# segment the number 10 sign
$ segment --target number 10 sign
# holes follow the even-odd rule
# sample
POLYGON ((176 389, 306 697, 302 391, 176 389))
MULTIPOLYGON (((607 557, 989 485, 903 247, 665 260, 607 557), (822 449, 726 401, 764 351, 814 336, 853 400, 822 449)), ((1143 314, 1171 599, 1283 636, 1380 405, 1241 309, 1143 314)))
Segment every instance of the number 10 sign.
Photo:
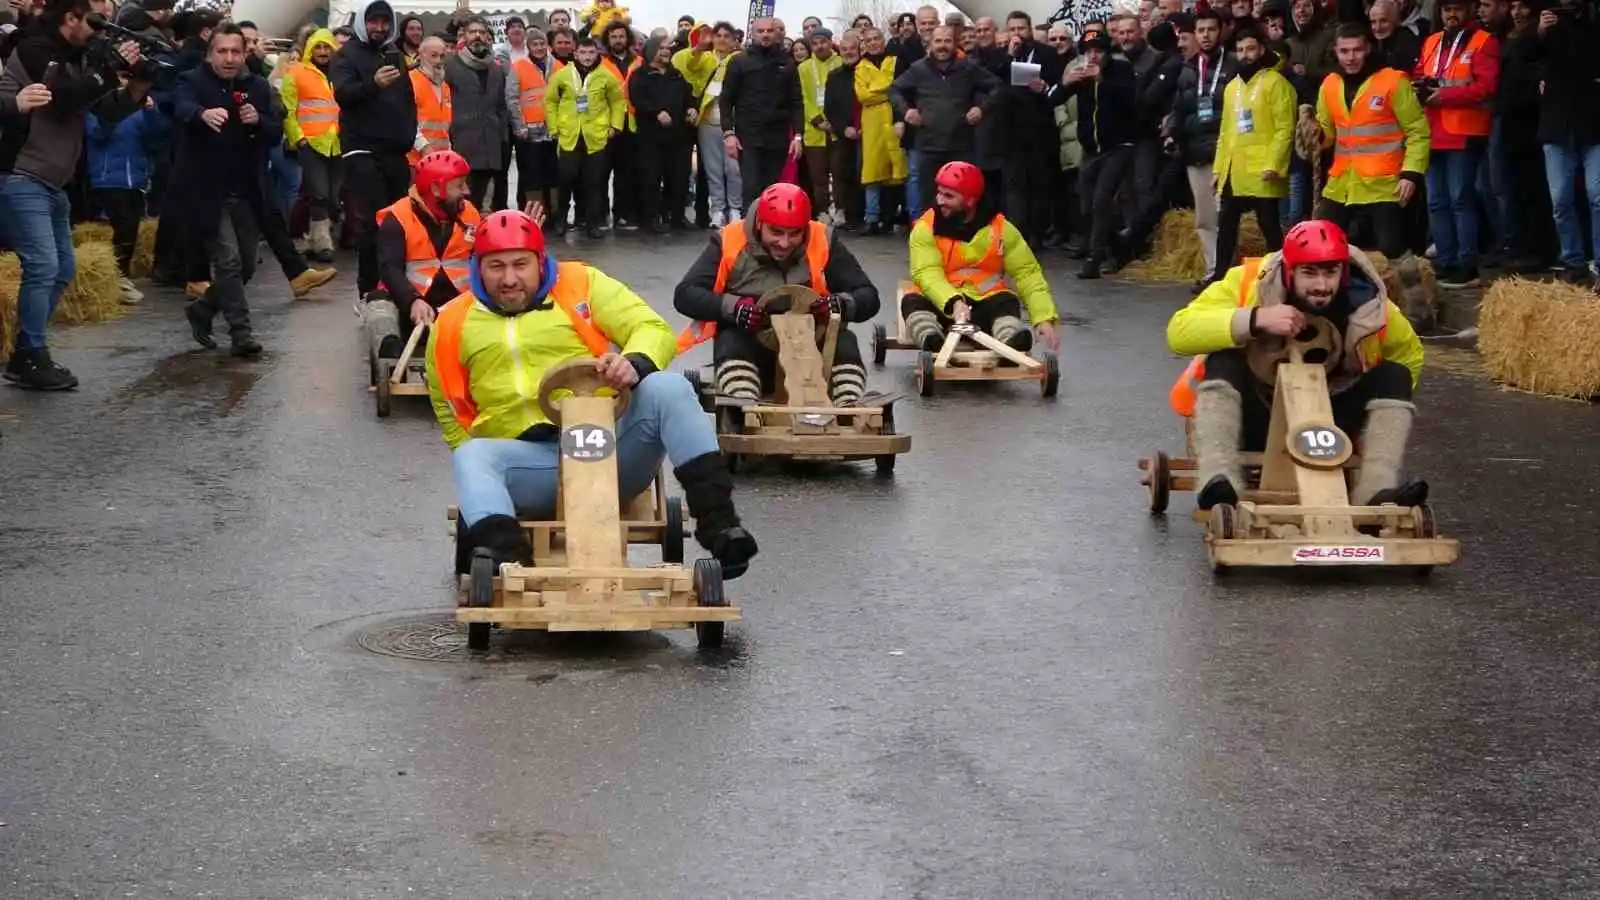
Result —
POLYGON ((1347 435, 1338 427, 1330 424, 1311 424, 1292 429, 1288 441, 1288 450, 1291 456, 1302 465, 1314 468, 1334 468, 1344 464, 1351 454, 1351 443, 1347 435))

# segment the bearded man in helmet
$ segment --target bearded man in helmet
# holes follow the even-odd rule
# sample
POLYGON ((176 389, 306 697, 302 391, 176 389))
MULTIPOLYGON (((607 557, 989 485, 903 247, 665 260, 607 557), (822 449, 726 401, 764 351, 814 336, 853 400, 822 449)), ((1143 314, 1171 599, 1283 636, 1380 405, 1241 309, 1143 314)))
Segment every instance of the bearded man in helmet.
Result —
POLYGON ((688 380, 664 369, 674 356, 674 337, 667 322, 626 286, 582 262, 560 262, 547 254, 541 224, 525 213, 507 210, 488 215, 476 232, 467 290, 439 311, 428 348, 427 375, 434 409, 452 453, 452 469, 469 546, 490 549, 498 562, 532 563, 532 550, 517 518, 550 518, 556 506, 559 429, 545 417, 537 400, 539 386, 550 367, 575 358, 591 359, 605 382, 617 390, 631 389, 631 401, 617 424, 616 447, 620 496, 634 497, 649 487, 664 457, 673 464, 696 528, 695 539, 721 563, 727 579, 743 575, 758 547, 743 527, 732 502, 732 482, 713 428, 688 380))
POLYGON ((1415 413, 1413 395, 1423 365, 1423 348, 1405 314, 1388 298, 1376 267, 1331 221, 1309 219, 1288 231, 1282 250, 1233 268, 1172 317, 1168 327, 1169 349, 1183 356, 1199 356, 1173 389, 1174 408, 1191 417, 1199 508, 1238 502, 1242 478, 1240 452, 1265 449, 1274 388, 1254 378, 1247 357, 1253 343, 1272 353, 1306 328, 1308 316, 1322 316, 1342 333, 1342 356, 1327 376, 1335 424, 1351 436, 1362 435, 1360 473, 1350 495, 1354 505, 1420 505, 1427 500, 1428 484, 1416 479, 1401 485, 1401 469, 1415 413))
POLYGON ((378 212, 376 244, 380 283, 359 310, 375 353, 382 358, 397 359, 413 328, 431 324, 437 310, 468 289, 473 235, 481 216, 468 198, 469 163, 455 151, 439 151, 424 155, 418 162, 408 195, 378 212))
POLYGON ((974 164, 959 161, 945 164, 936 174, 934 205, 913 224, 908 241, 911 275, 917 291, 901 297, 901 312, 912 342, 933 353, 940 349, 957 313, 964 311, 978 328, 1021 352, 1032 349, 1033 333, 1021 317, 1024 309, 1039 337, 1052 350, 1059 350, 1058 315, 1047 281, 1036 258, 1018 229, 985 201, 984 176, 974 164))
MULTIPOLYGON (((679 337, 679 352, 706 340, 712 340, 717 393, 725 397, 757 401, 773 387, 777 353, 761 344, 757 336, 768 323, 757 301, 768 291, 788 284, 807 286, 819 296, 810 310, 821 325, 836 313, 847 323, 870 321, 880 309, 880 295, 865 272, 828 226, 812 221, 810 198, 797 184, 781 183, 768 187, 758 196, 751 217, 723 226, 677 286, 673 297, 676 310, 697 321, 679 337)), ((833 369, 829 374, 830 399, 836 406, 854 406, 865 392, 866 372, 857 340, 847 327, 838 333, 833 369)))

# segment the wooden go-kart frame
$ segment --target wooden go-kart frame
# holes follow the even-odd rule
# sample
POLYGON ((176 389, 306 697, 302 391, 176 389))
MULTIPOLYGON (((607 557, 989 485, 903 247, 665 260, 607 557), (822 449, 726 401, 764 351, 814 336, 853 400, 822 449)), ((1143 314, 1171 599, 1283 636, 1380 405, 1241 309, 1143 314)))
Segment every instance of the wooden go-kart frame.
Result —
POLYGON ((694 370, 685 373, 701 397, 703 407, 716 416, 719 446, 735 468, 747 457, 776 457, 820 462, 874 460, 877 472, 892 473, 897 455, 911 450, 911 436, 895 432, 893 406, 901 395, 869 392, 855 406, 843 407, 832 404, 829 386, 842 318, 832 314, 819 341, 817 321, 810 310, 818 295, 806 286, 788 285, 769 291, 759 299, 760 308, 766 313, 778 348, 773 402, 752 402, 716 395, 714 371, 708 376, 694 370))
POLYGON ((740 620, 742 610, 726 602, 721 565, 714 559, 695 560, 692 570, 683 566, 683 516, 680 502, 664 496, 660 473, 653 487, 624 505, 619 496, 616 445, 616 421, 629 402, 628 390, 606 397, 592 359, 561 363, 548 371, 539 388, 539 404, 560 432, 557 508, 554 520, 523 522, 534 548, 535 566, 508 563, 497 568, 489 552, 461 546, 461 524, 456 520, 458 555, 468 554, 467 574, 459 576, 457 620, 467 625, 469 649, 482 650, 488 647, 491 626, 552 631, 636 631, 695 628, 699 647, 712 649, 722 644, 726 622, 740 620), (629 543, 661 543, 665 563, 646 567, 628 565, 627 550, 629 543))
MULTIPOLYGON (((1337 364, 1342 336, 1325 318, 1310 317, 1307 328, 1314 336, 1286 341, 1280 352, 1264 353, 1252 346, 1251 366, 1258 379, 1274 386, 1265 452, 1242 454, 1246 483, 1240 490, 1240 502, 1195 511, 1195 519, 1206 524, 1205 540, 1212 569, 1220 575, 1233 567, 1337 566, 1406 566, 1424 572, 1459 559, 1459 541, 1439 537, 1430 506, 1354 506, 1349 501, 1347 477, 1360 467, 1350 438, 1334 423, 1326 370, 1337 364), (1324 352, 1324 363, 1307 363, 1306 356, 1316 349, 1324 352)), ((1173 490, 1196 491, 1193 458, 1171 459, 1162 451, 1139 461, 1151 513, 1164 513, 1173 490)), ((1193 454, 1192 429, 1185 419, 1188 453, 1193 454)))
POLYGON ((429 391, 421 365, 413 365, 413 358, 428 326, 414 326, 398 360, 389 360, 376 356, 376 351, 368 350, 372 356, 373 378, 372 390, 375 394, 377 417, 388 418, 392 411, 392 398, 396 396, 428 396, 429 391))
POLYGON ((937 381, 1038 381, 1044 398, 1053 398, 1057 395, 1060 378, 1058 357, 1047 350, 1037 351, 1037 356, 1027 354, 1010 347, 979 329, 969 321, 967 312, 960 312, 937 353, 922 350, 912 339, 900 308, 900 301, 908 294, 918 290, 912 281, 900 281, 895 308, 898 325, 897 336, 891 340, 883 324, 873 324, 872 355, 875 366, 884 367, 889 350, 915 350, 919 352, 916 379, 920 396, 933 396, 937 381))

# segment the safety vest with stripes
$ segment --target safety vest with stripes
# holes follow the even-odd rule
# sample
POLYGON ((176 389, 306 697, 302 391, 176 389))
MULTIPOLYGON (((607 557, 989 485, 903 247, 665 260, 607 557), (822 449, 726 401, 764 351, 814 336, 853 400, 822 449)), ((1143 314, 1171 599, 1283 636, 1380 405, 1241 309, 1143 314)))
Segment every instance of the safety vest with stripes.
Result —
POLYGON ((1398 177, 1402 172, 1405 156, 1405 135, 1393 110, 1393 97, 1396 90, 1412 90, 1405 74, 1396 69, 1384 68, 1373 75, 1360 87, 1353 108, 1346 109, 1343 78, 1338 74, 1329 74, 1321 87, 1322 100, 1335 126, 1335 149, 1329 177, 1337 177, 1352 168, 1362 178, 1398 177))
MULTIPOLYGON (((1003 241, 1005 221, 1003 215, 996 214, 990 224, 988 246, 984 255, 978 260, 969 259, 961 251, 963 243, 951 237, 936 236, 936 244, 940 252, 947 282, 964 294, 975 293, 978 299, 1009 289, 1006 282, 1003 241)), ((935 223, 935 213, 930 208, 917 223, 932 231, 935 223)))
MULTIPOLYGON (((478 408, 471 392, 471 380, 462 351, 462 336, 468 316, 479 304, 477 297, 467 291, 441 308, 433 326, 434 362, 441 392, 461 428, 469 434, 478 416, 478 408)), ((597 358, 610 351, 613 343, 593 321, 588 301, 589 270, 585 264, 578 262, 562 262, 557 265, 556 281, 547 296, 552 303, 563 310, 577 335, 592 356, 597 358)))
MULTIPOLYGON (((547 122, 544 103, 547 81, 540 66, 529 57, 513 60, 513 68, 516 75, 519 93, 519 105, 524 124, 530 126, 547 122)), ((552 75, 563 67, 565 63, 555 60, 552 69, 552 75)))
POLYGON ((628 130, 634 130, 636 109, 629 98, 629 81, 631 77, 642 65, 642 58, 636 55, 632 57, 625 74, 608 53, 602 57, 602 64, 617 78, 624 98, 627 103, 628 116, 627 121, 628 130))
POLYGON ((312 64, 303 62, 294 67, 292 75, 298 100, 295 115, 302 135, 309 140, 338 131, 339 111, 332 88, 326 75, 312 64))
POLYGON ((457 290, 467 290, 470 282, 470 260, 472 251, 473 231, 480 222, 479 213, 469 201, 463 200, 443 255, 436 253, 429 229, 422 221, 413 205, 414 199, 409 195, 378 212, 377 221, 381 226, 389 216, 394 216, 400 223, 405 236, 407 279, 420 298, 425 298, 441 269, 457 290))
MULTIPOLYGON (((721 231, 721 257, 712 291, 719 295, 725 293, 730 275, 738 259, 748 244, 747 223, 742 220, 724 226, 721 231)), ((809 288, 820 295, 827 293, 825 269, 829 260, 829 240, 826 226, 814 221, 809 223, 805 255, 809 273, 809 288)), ((713 339, 718 328, 714 321, 697 321, 680 333, 677 339, 677 347, 680 354, 698 344, 713 339)))
MULTIPOLYGON (((1441 88, 1462 88, 1472 83, 1472 62, 1491 39, 1490 33, 1481 29, 1475 29, 1462 47, 1460 35, 1450 48, 1444 48, 1442 32, 1436 32, 1427 39, 1424 46, 1421 69, 1424 75, 1436 78, 1441 88), (1445 52, 1444 59, 1440 59, 1440 52, 1445 52)), ((1475 136, 1488 136, 1492 130, 1492 112, 1487 99, 1472 107, 1439 107, 1439 123, 1452 134, 1475 136)))
MULTIPOLYGON (((450 86, 443 82, 436 84, 419 70, 413 70, 410 75, 416 104, 419 132, 428 143, 448 142, 452 115, 452 94, 450 86)), ((414 150, 408 155, 413 166, 422 154, 414 150)))

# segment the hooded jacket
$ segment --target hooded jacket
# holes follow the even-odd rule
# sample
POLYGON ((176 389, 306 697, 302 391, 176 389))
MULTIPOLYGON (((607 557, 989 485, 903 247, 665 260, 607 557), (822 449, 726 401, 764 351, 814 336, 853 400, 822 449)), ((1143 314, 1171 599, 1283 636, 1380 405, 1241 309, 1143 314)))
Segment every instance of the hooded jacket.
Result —
POLYGON ((90 185, 93 189, 128 190, 145 190, 149 188, 152 157, 164 146, 169 127, 167 118, 156 110, 146 108, 115 123, 103 124, 91 113, 86 119, 86 140, 90 185))
MULTIPOLYGON (((921 294, 942 309, 961 292, 948 279, 947 260, 939 245, 940 238, 956 242, 951 254, 963 263, 978 263, 990 252, 994 219, 999 214, 985 202, 980 202, 971 221, 953 221, 933 211, 932 224, 920 218, 910 229, 909 258, 911 276, 921 294)), ((1001 246, 1004 274, 1004 290, 1013 294, 1024 304, 1030 324, 1038 325, 1059 320, 1047 280, 1037 259, 1016 227, 1002 217, 1001 246)))
POLYGON ((395 22, 393 11, 387 0, 371 0, 362 7, 353 24, 355 35, 332 59, 329 73, 340 110, 339 132, 343 153, 372 152, 404 154, 413 148, 417 133, 417 113, 411 82, 405 74, 387 87, 379 88, 374 80, 378 69, 386 65, 386 54, 402 55, 395 45, 396 32, 392 27, 389 37, 376 43, 367 36, 365 20, 374 15, 388 18, 391 23, 395 22))
MULTIPOLYGON (((327 73, 311 62, 312 51, 318 46, 325 45, 333 47, 337 56, 337 46, 330 30, 323 28, 315 31, 307 38, 300 62, 286 71, 279 88, 285 114, 284 127, 286 143, 291 149, 297 148, 301 140, 305 139, 298 120, 299 93, 295 70, 302 69, 325 84, 329 84, 327 73)), ((310 147, 321 156, 328 157, 336 156, 342 151, 337 127, 322 135, 308 140, 310 147)), ((329 69, 333 64, 333 59, 329 58, 329 69)))

